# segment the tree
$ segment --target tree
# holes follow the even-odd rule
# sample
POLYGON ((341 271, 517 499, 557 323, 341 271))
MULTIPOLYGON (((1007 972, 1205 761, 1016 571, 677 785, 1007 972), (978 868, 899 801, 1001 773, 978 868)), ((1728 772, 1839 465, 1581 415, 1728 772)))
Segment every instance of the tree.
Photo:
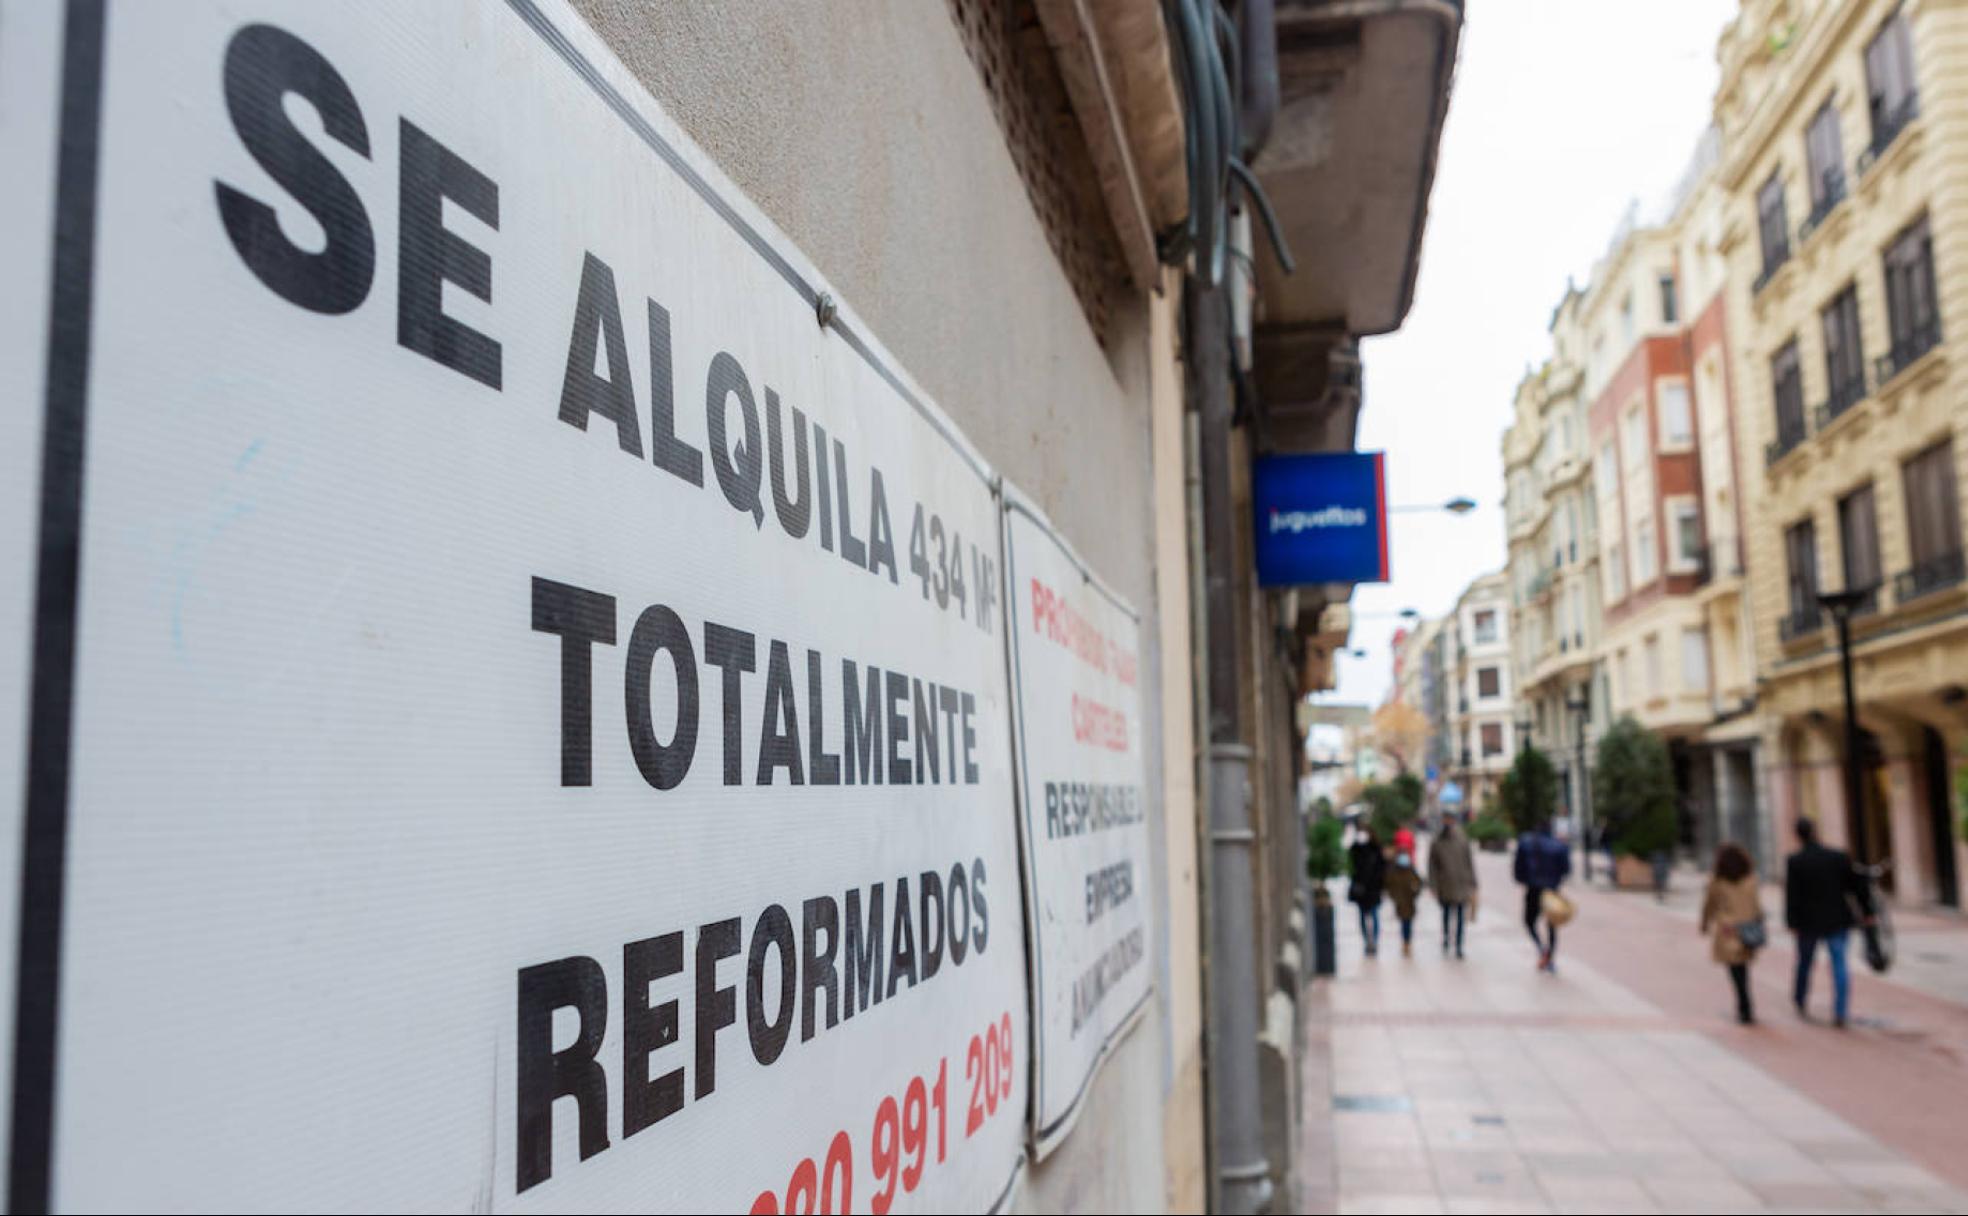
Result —
POLYGON ((1408 774, 1420 768, 1431 731, 1429 720, 1420 710, 1404 701, 1390 700, 1374 711, 1372 722, 1375 745, 1391 760, 1399 774, 1408 774))
POLYGON ((1628 715, 1609 728, 1598 742, 1592 776, 1595 806, 1617 853, 1643 858, 1672 847, 1676 838, 1675 796, 1670 758, 1663 742, 1628 715))
POLYGON ((1307 826, 1307 842, 1306 865, 1308 877, 1320 885, 1327 880, 1344 876, 1348 870, 1349 858, 1342 844, 1342 826, 1340 820, 1329 814, 1312 819, 1307 826))
POLYGON ((1413 821, 1419 812, 1425 787, 1417 776, 1404 773, 1389 782, 1377 782, 1364 787, 1361 797, 1368 807, 1368 823, 1384 844, 1390 842, 1394 832, 1413 821))
POLYGON ((1534 746, 1525 746, 1519 753, 1499 786, 1498 795, 1499 807, 1517 833, 1523 833, 1547 824, 1557 809, 1558 780, 1555 768, 1546 753, 1534 746))

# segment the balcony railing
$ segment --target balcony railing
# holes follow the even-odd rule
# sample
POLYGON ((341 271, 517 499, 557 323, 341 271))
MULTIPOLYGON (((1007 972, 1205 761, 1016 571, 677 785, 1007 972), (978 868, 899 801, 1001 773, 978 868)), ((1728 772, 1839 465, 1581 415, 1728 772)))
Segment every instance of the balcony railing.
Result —
POLYGON ((1764 258, 1762 268, 1753 283, 1753 294, 1760 293, 1790 257, 1790 247, 1787 239, 1782 239, 1764 250, 1764 258))
POLYGON ((1958 550, 1914 564, 1910 569, 1901 572, 1895 577, 1894 590, 1896 603, 1904 603, 1924 595, 1961 583, 1968 572, 1965 566, 1963 553, 1958 550))
POLYGON ((1834 384, 1827 399, 1815 408, 1816 429, 1822 430, 1866 396, 1866 382, 1864 373, 1861 367, 1842 383, 1834 384))
POLYGON ((1695 567, 1694 574, 1696 586, 1704 586, 1711 580, 1713 571, 1712 558, 1712 545, 1705 543, 1698 548, 1693 556, 1695 567))
POLYGON ((1881 355, 1875 360, 1874 373, 1875 381, 1882 387, 1915 361, 1939 343, 1940 333, 1938 317, 1896 338, 1887 354, 1881 355))
POLYGON ((1887 151, 1907 125, 1919 114, 1919 94, 1910 94, 1899 106, 1882 117, 1874 129, 1870 145, 1859 157, 1857 163, 1858 171, 1862 174, 1887 151))
POLYGON ((1766 446, 1766 466, 1774 464, 1805 441, 1808 433, 1803 417, 1789 418, 1780 414, 1778 418, 1777 437, 1766 446))
POLYGON ((1822 188, 1809 214, 1800 226, 1798 239, 1800 244, 1812 234, 1846 197, 1846 183, 1843 169, 1833 167, 1824 171, 1821 182, 1822 188))
POLYGON ((1794 610, 1779 621, 1779 631, 1781 640, 1788 642, 1811 634, 1822 628, 1823 622, 1822 610, 1815 604, 1794 610))

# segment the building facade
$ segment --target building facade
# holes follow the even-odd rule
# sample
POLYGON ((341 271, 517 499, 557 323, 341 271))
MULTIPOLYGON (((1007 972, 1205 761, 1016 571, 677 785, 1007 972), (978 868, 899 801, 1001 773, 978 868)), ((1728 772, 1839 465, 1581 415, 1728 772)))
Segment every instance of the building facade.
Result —
POLYGON ((1512 611, 1507 575, 1500 570, 1477 578, 1465 589, 1442 628, 1451 652, 1445 667, 1446 734, 1451 750, 1448 771, 1461 789, 1466 807, 1477 810, 1491 803, 1520 743, 1514 712, 1514 686, 1511 645, 1512 611))
POLYGON ((1546 363, 1519 382, 1513 421, 1503 440, 1509 562, 1507 573, 1516 620, 1511 632, 1512 667, 1517 684, 1517 721, 1530 723, 1530 741, 1547 751, 1559 771, 1561 812, 1582 827, 1589 781, 1582 779, 1580 741, 1592 736, 1605 707, 1595 678, 1601 630, 1597 505, 1592 489, 1577 312, 1581 294, 1569 287, 1551 317, 1552 353, 1546 363))
POLYGON ((1724 142, 1718 181, 1729 199, 1721 249, 1729 264, 1728 315, 1741 401, 1748 589, 1760 682, 1757 701, 1772 823, 1781 837, 1798 816, 1817 819, 1825 837, 1870 862, 1891 862, 1882 882, 1899 901, 1960 906, 1964 854, 1952 794, 1968 742, 1968 581, 1964 580, 1963 460, 1968 460, 1968 83, 1968 11, 1956 4, 1875 1, 1806 5, 1747 1, 1718 44, 1723 76, 1714 109, 1724 142), (1858 800, 1848 797, 1839 629, 1818 596, 1829 591, 1857 592, 1850 630, 1858 725, 1858 800))

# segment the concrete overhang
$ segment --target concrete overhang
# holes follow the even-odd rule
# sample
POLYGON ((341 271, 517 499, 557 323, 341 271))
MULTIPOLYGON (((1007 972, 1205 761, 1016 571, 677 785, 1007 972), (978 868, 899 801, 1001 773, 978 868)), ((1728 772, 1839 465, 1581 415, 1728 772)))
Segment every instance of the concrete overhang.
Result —
POLYGON ((1276 17, 1281 104, 1267 144, 1254 165, 1299 263, 1295 275, 1285 276, 1272 255, 1258 253, 1260 324, 1291 329, 1322 328, 1337 336, 1389 333, 1403 322, 1412 301, 1425 220, 1462 23, 1461 0, 1280 0, 1276 17))

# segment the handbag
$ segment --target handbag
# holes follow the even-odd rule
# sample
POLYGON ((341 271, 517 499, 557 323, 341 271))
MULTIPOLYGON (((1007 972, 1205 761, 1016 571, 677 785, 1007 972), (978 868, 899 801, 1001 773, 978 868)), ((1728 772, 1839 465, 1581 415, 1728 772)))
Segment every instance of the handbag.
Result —
POLYGON ((1764 948, 1768 943, 1768 932, 1765 920, 1761 916, 1740 922, 1733 927, 1738 941, 1745 949, 1753 952, 1764 948))
POLYGON ((1540 902, 1544 918, 1554 927, 1561 927, 1573 919, 1576 911, 1575 904, 1555 889, 1548 889, 1543 892, 1540 902))

